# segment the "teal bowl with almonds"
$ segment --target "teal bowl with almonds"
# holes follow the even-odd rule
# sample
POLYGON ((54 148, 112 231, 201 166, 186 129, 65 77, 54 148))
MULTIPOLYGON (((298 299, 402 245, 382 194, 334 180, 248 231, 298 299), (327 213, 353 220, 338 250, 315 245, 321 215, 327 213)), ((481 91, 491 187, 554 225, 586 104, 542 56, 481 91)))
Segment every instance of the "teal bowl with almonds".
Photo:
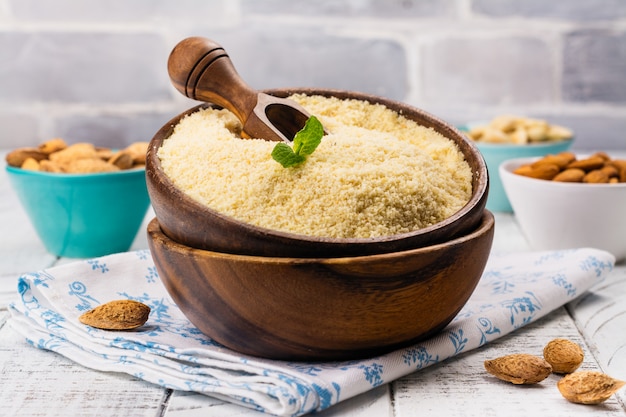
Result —
POLYGON ((6 170, 10 183, 35 230, 48 252, 56 256, 76 258, 87 258, 127 251, 131 246, 139 230, 150 205, 145 179, 145 169, 138 168, 114 172, 82 174, 53 173, 29 170, 8 166, 6 170))

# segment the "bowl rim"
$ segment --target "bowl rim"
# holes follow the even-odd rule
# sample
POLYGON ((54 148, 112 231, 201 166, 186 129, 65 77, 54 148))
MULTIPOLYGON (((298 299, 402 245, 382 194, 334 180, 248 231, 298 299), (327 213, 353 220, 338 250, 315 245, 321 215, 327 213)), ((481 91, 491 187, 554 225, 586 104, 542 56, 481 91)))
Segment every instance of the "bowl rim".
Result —
MULTIPOLYGON (((614 183, 615 184, 605 183, 594 183, 592 184, 586 183, 553 181, 533 178, 513 173, 513 169, 525 164, 534 162, 542 158, 541 156, 537 156, 533 157, 525 157, 508 159, 499 164, 498 170, 501 176, 508 176, 516 179, 520 181, 524 181, 530 184, 545 184, 552 187, 575 188, 590 189, 610 189, 608 188, 622 189, 626 188, 626 182, 614 183)), ((576 153, 577 158, 582 157, 590 156, 590 154, 576 153)))
POLYGON ((215 258, 226 259, 236 261, 259 262, 277 264, 309 264, 340 265, 348 264, 356 262, 363 262, 387 260, 417 254, 421 252, 428 252, 435 251, 443 247, 448 247, 460 244, 472 240, 489 232, 495 225, 495 217, 493 213, 485 209, 478 225, 471 231, 448 241, 431 245, 399 251, 358 256, 334 257, 314 257, 310 258, 302 257, 298 258, 292 257, 260 256, 211 251, 188 246, 181 243, 177 242, 166 235, 161 228, 157 218, 155 216, 147 225, 148 234, 157 233, 161 236, 160 239, 173 247, 177 253, 183 250, 208 254, 215 258))
POLYGON ((162 174, 160 182, 165 184, 174 194, 176 198, 201 211, 207 211, 212 216, 230 222, 241 224, 249 231, 259 236, 275 236, 282 239, 302 241, 312 243, 334 244, 343 245, 356 244, 360 245, 393 243, 439 230, 454 223, 471 211, 477 206, 486 204, 486 198, 489 188, 489 174, 485 160, 475 143, 453 125, 426 111, 404 102, 357 91, 303 87, 304 88, 286 88, 262 90, 262 92, 280 97, 287 97, 293 94, 318 95, 343 99, 353 99, 367 101, 373 104, 380 104, 404 116, 406 110, 420 114, 432 125, 437 125, 449 134, 457 135, 462 138, 462 145, 440 131, 437 131, 450 140, 454 141, 462 154, 473 153, 476 157, 477 169, 473 170, 472 186, 476 182, 477 190, 473 189, 470 199, 457 211, 445 219, 430 226, 399 234, 364 238, 336 238, 301 234, 266 228, 244 222, 220 212, 197 201, 183 192, 162 170, 158 153, 158 145, 162 144, 171 134, 176 124, 180 121, 182 117, 207 107, 220 107, 210 103, 201 103, 178 114, 165 124, 154 136, 150 143, 148 150, 147 165, 153 163, 155 171, 158 167, 162 174), (157 141, 157 136, 163 136, 157 141))
POLYGON ((510 149, 519 148, 545 148, 560 147, 565 145, 570 144, 574 141, 574 137, 569 139, 558 140, 552 141, 534 142, 525 144, 501 143, 502 144, 486 142, 474 141, 479 149, 495 149, 497 148, 502 149, 506 148, 510 149))
POLYGON ((5 169, 9 174, 47 178, 59 178, 74 179, 78 180, 82 179, 103 177, 112 176, 136 175, 140 174, 145 175, 145 166, 137 167, 117 171, 86 173, 58 173, 43 171, 39 171, 24 169, 17 167, 6 165, 5 169))

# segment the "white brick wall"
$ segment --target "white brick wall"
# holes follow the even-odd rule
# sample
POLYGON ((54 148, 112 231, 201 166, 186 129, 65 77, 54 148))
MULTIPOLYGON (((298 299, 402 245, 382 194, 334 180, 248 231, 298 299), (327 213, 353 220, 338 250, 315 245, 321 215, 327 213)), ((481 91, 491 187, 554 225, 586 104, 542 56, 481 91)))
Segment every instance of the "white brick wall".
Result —
POLYGON ((175 44, 189 35, 207 36, 224 45, 242 76, 254 87, 312 86, 359 90, 408 102, 456 124, 509 112, 544 118, 573 127, 577 134, 576 149, 626 149, 626 1, 620 0, 229 0, 0 0, 0 149, 34 144, 57 135, 73 142, 87 140, 106 146, 119 146, 137 140, 149 140, 159 127, 179 112, 195 104, 171 88, 166 69, 167 57, 175 44))

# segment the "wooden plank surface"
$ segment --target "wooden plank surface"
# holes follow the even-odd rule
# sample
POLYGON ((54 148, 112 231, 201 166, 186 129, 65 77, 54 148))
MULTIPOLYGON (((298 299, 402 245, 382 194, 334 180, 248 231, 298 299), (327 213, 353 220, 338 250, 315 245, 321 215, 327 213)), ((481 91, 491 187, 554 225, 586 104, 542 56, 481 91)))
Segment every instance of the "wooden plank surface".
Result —
POLYGON ((0 416, 28 417, 39 416, 78 417, 108 416, 151 417, 158 415, 165 393, 161 388, 124 374, 98 372, 76 365, 68 359, 57 354, 36 349, 30 346, 9 326, 3 326, 0 332, 0 361, 2 372, 0 376, 0 416))
MULTIPOLYGON (((553 375, 537 386, 521 387, 497 381, 483 370, 483 361, 506 353, 525 352, 540 354, 544 344, 553 337, 567 337, 580 343, 585 349, 584 369, 600 369, 620 379, 626 377, 626 266, 622 264, 617 266, 611 275, 591 293, 535 323, 479 349, 423 370, 344 402, 317 415, 324 417, 414 417, 427 415, 480 416, 626 416, 626 394, 623 390, 600 406, 584 406, 567 403, 554 387, 558 377, 553 375)), ((10 188, 4 170, 0 175, 0 329, 0 416, 157 416, 161 417, 238 416, 258 417, 262 414, 199 394, 175 392, 138 380, 128 375, 99 372, 82 367, 59 355, 30 347, 7 323, 6 303, 15 299, 16 278, 22 273, 73 260, 56 258, 46 253, 10 188)), ((496 213, 496 231, 493 253, 509 253, 529 250, 512 215, 496 213)), ((139 233, 132 249, 147 248, 145 233, 139 233)), ((154 215, 149 212, 146 222, 154 215)))
POLYGON ((485 360, 512 353, 528 353, 541 356, 544 345, 553 338, 562 337, 570 339, 584 347, 586 359, 580 369, 600 370, 584 341, 565 309, 561 308, 543 319, 517 331, 475 351, 470 352, 436 366, 408 376, 393 384, 395 411, 397 417, 437 416, 444 415, 452 417, 490 417, 565 416, 572 417, 593 415, 597 417, 624 416, 624 410, 614 395, 600 407, 593 407, 570 403, 563 398, 556 387, 556 382, 561 378, 557 375, 553 374, 539 384, 528 386, 519 386, 500 381, 485 372, 483 364, 485 360))

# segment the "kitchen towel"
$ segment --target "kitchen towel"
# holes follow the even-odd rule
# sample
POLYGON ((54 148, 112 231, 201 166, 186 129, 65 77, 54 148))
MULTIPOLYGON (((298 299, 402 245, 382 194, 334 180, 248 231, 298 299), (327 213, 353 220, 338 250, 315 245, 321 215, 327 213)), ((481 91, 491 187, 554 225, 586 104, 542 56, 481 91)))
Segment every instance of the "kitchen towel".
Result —
POLYGON ((581 295, 606 277, 613 267, 615 259, 610 253, 584 248, 572 250, 491 255, 479 284, 466 305, 449 325, 437 335, 420 343, 384 355, 361 360, 313 363, 266 360, 242 355, 225 348, 199 332, 174 304, 160 280, 149 251, 135 251, 70 263, 21 276, 18 281, 19 298, 10 305, 10 324, 35 347, 57 352, 84 366, 102 371, 123 372, 170 389, 199 392, 271 414, 283 416, 297 416, 320 410, 403 376, 483 345, 536 320, 581 295), (138 330, 121 332, 99 330, 79 323, 78 317, 87 310, 114 299, 132 299, 148 304, 152 308, 148 322, 138 330))

